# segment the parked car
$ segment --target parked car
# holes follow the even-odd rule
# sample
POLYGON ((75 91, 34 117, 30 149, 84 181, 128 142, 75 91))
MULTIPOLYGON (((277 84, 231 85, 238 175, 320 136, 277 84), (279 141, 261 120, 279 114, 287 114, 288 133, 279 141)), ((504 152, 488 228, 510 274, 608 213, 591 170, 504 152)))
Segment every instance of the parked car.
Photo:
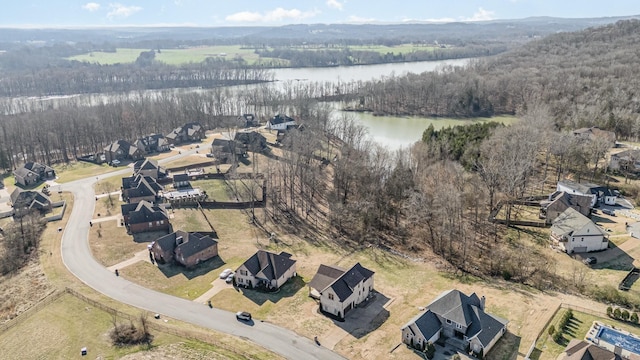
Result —
POLYGON ((122 163, 119 160, 115 159, 111 161, 111 165, 114 167, 116 167, 120 165, 122 163))
POLYGON ((236 315, 237 320, 250 321, 251 321, 252 318, 250 313, 248 312, 244 312, 237 312, 236 315))
POLYGON ((233 270, 231 269, 226 269, 219 275, 220 279, 226 279, 229 275, 233 273, 233 270))
POLYGON ((584 264, 589 265, 593 265, 597 263, 597 258, 593 257, 589 257, 583 260, 583 262, 584 264))
POLYGON ((214 154, 212 153, 208 153, 207 152, 206 157, 213 158, 214 156, 214 154))
POLYGON ((233 282, 234 277, 234 273, 230 273, 232 274, 229 274, 227 278, 225 280, 226 283, 229 284, 233 282))
POLYGON ((609 209, 602 209, 602 212, 605 214, 612 216, 616 216, 615 214, 615 210, 609 209))

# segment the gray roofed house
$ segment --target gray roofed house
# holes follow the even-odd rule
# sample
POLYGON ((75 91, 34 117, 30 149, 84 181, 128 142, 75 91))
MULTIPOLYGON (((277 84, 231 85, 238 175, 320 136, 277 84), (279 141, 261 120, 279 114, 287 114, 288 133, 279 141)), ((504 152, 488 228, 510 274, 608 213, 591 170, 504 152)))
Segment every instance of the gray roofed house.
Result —
POLYGON ((622 360, 622 357, 610 351, 583 340, 572 339, 566 347, 561 357, 558 358, 561 360, 622 360))
POLYGON ((130 203, 135 203, 144 200, 151 202, 155 202, 156 198, 163 187, 157 183, 155 179, 148 176, 136 175, 134 176, 122 178, 122 199, 130 203))
MULTIPOLYGON (((164 207, 158 206, 144 200, 137 203, 135 209, 128 211, 127 216, 124 217, 126 226, 131 234, 143 232, 160 231, 164 230, 165 231, 170 229, 170 224, 168 215, 164 207)), ((128 206, 127 209, 122 210, 129 210, 128 206)))
POLYGON ((173 177, 173 183, 175 188, 178 188, 191 187, 190 180, 190 178, 188 174, 174 174, 173 177))
POLYGON ((236 271, 236 283, 247 287, 262 288, 270 290, 277 289, 285 283, 290 278, 296 276, 296 260, 291 259, 291 255, 285 252, 278 254, 263 250, 259 250, 243 263, 236 271))
POLYGON ((13 174, 15 179, 15 183, 24 187, 32 186, 38 183, 47 179, 55 178, 55 173, 54 169, 46 165, 35 162, 27 162, 22 166, 13 171, 13 174))
POLYGON ((161 237, 152 243, 151 250, 155 260, 161 263, 168 263, 174 261, 186 267, 192 267, 200 263, 218 255, 217 240, 217 236, 214 232, 210 235, 206 235, 196 232, 187 232, 179 230, 161 237))
POLYGON ((268 129, 279 130, 283 130, 287 129, 287 126, 292 125, 296 125, 296 120, 286 115, 278 114, 277 114, 267 122, 266 127, 268 129))
POLYGON ((11 204, 14 210, 14 216, 19 218, 33 211, 37 211, 43 214, 52 211, 52 203, 49 197, 43 193, 36 191, 24 190, 17 188, 10 194, 11 204))
POLYGON ((152 177, 156 180, 166 177, 166 170, 158 164, 157 160, 148 158, 134 162, 134 175, 140 175, 152 177))
POLYGON ((236 142, 236 146, 246 151, 257 152, 261 152, 267 149, 267 140, 263 135, 258 132, 254 131, 247 132, 246 130, 242 132, 238 132, 235 134, 234 141, 236 142))
POLYGON ((115 160, 122 161, 127 160, 131 160, 133 161, 141 159, 143 156, 143 152, 138 148, 134 145, 125 140, 117 140, 104 148, 105 159, 108 163, 112 163, 114 159, 115 160))
POLYGON ((205 131, 201 124, 196 122, 192 122, 176 128, 169 133, 165 137, 170 144, 174 144, 176 145, 184 143, 193 142, 202 140, 205 136, 205 131))
POLYGON ((570 254, 575 252, 580 253, 603 250, 608 248, 608 235, 588 218, 572 208, 568 208, 555 219, 551 228, 551 240, 555 246, 570 254))
POLYGON ((570 207, 576 210, 586 216, 590 216, 592 198, 593 197, 575 194, 570 194, 563 191, 557 191, 550 195, 548 201, 541 202, 540 217, 545 219, 546 223, 550 224, 563 212, 570 207))
POLYGON ((566 179, 558 182, 557 184, 556 191, 563 191, 569 194, 574 194, 578 195, 589 196, 592 198, 591 207, 595 207, 600 202, 609 205, 615 205, 617 197, 608 187, 590 183, 581 183, 566 179))
POLYGON ((455 337, 469 344, 470 349, 476 354, 482 351, 485 356, 505 332, 508 321, 485 312, 485 297, 480 298, 474 293, 468 296, 457 290, 450 290, 442 293, 432 302, 427 306, 424 313, 417 316, 401 328, 403 342, 418 349, 423 349, 427 342, 434 342, 441 337, 450 338, 455 337))
POLYGON ((150 134, 142 137, 136 140, 134 145, 141 150, 146 153, 152 153, 168 151, 170 150, 169 143, 163 134, 150 134))
POLYGON ((373 289, 374 282, 373 279, 374 272, 364 267, 358 262, 353 266, 346 270, 336 267, 321 265, 316 274, 309 285, 315 292, 309 293, 313 298, 316 293, 320 301, 320 308, 324 313, 344 319, 347 313, 368 299, 373 289))

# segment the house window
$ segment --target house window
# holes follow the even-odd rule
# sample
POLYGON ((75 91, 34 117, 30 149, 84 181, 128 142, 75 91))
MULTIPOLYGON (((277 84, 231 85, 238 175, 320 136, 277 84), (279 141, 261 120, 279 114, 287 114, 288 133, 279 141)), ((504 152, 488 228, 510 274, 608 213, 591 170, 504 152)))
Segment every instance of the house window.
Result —
POLYGON ((456 322, 456 328, 458 329, 462 329, 462 325, 461 324, 457 324, 456 322))
POLYGON ((149 227, 153 226, 153 223, 151 222, 149 222, 149 227))
POLYGON ((450 321, 452 320, 447 319, 446 318, 446 323, 449 324, 453 323, 450 321))
POLYGON ((331 293, 329 293, 328 296, 329 300, 334 300, 334 295, 331 293))
POLYGON ((242 278, 238 278, 237 280, 239 283, 243 283, 243 279, 242 278))

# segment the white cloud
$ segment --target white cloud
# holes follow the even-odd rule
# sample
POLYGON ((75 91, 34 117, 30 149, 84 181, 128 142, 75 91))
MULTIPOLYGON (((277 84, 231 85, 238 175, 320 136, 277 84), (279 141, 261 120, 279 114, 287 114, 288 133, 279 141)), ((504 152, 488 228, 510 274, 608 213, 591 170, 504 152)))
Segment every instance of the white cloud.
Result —
POLYGON ((296 20, 300 20, 318 15, 320 12, 316 10, 303 12, 297 9, 289 9, 277 8, 273 10, 263 13, 245 11, 232 14, 226 17, 224 20, 236 22, 279 22, 287 19, 296 20))
POLYGON ((369 23, 374 22, 377 20, 374 18, 366 18, 353 15, 348 17, 347 22, 354 23, 369 23))
POLYGON ((92 2, 90 2, 83 5, 82 6, 83 9, 86 10, 90 12, 94 12, 100 9, 101 5, 98 3, 92 2))
POLYGON ((110 3, 109 6, 109 11, 107 14, 107 18, 111 19, 116 18, 123 18, 128 17, 142 10, 142 7, 136 6, 126 6, 119 3, 110 3))
POLYGON ((343 5, 345 5, 337 0, 327 0, 326 3, 326 5, 330 8, 341 10, 343 9, 343 5))
POLYGON ((486 10, 481 7, 480 7, 477 12, 473 14, 473 16, 464 20, 465 21, 485 21, 494 19, 495 12, 493 11, 486 10))

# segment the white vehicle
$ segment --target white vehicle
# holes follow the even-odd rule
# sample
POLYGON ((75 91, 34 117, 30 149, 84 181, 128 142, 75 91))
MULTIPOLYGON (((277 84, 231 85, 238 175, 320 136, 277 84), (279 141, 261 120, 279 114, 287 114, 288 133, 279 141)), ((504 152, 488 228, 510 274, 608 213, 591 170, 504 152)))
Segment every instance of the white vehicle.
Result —
POLYGON ((225 280, 226 283, 229 284, 233 282, 234 277, 234 273, 231 273, 225 280))
POLYGON ((237 312, 236 315, 237 320, 250 321, 251 321, 252 318, 250 313, 246 312, 237 312))
POLYGON ((233 273, 233 270, 231 269, 226 269, 219 275, 220 279, 225 279, 230 276, 229 275, 233 273))

